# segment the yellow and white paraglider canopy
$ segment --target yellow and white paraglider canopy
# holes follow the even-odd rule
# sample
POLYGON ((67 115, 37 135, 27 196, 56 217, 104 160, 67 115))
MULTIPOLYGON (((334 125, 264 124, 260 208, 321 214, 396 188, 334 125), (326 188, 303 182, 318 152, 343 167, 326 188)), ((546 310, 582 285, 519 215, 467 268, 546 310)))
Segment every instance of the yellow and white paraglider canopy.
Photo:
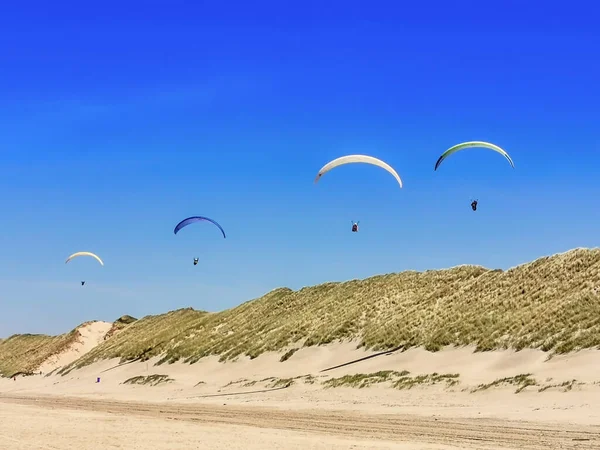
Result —
POLYGON ((105 265, 104 264, 101 258, 95 254, 94 253, 82 251, 83 252, 77 252, 69 256, 65 262, 65 264, 69 262, 73 259, 82 256, 87 256, 95 258, 103 267, 105 265))
POLYGON ((324 174, 333 169, 342 165, 353 163, 364 163, 374 165, 382 168, 391 174, 396 180, 401 188, 404 186, 401 179, 397 172, 389 165, 383 161, 374 157, 365 155, 346 155, 348 156, 343 156, 331 161, 320 169, 315 179, 316 184, 324 174))

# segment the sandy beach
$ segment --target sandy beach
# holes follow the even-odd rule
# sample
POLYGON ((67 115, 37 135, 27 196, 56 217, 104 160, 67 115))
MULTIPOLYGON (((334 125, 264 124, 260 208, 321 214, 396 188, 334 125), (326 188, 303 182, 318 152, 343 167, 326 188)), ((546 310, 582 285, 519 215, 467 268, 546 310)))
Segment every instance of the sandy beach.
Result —
MULTIPOLYGON (((595 369, 600 352, 589 350, 550 358, 539 350, 474 352, 472 348, 448 348, 436 353, 415 349, 362 359, 377 353, 355 348, 357 343, 347 342, 300 349, 288 361, 280 362, 281 353, 269 352, 251 360, 245 357, 233 362, 219 362, 217 357, 208 357, 192 365, 181 363, 154 365, 158 360, 120 364, 118 359, 101 361, 63 376, 53 373, 0 380, 0 438, 5 449, 192 449, 266 449, 347 449, 386 448, 411 449, 600 449, 600 378, 595 369), (392 388, 389 382, 372 383, 364 388, 326 385, 327 381, 401 369, 414 384, 404 389, 392 388), (423 374, 457 374, 456 382, 415 382, 423 374), (131 384, 131 378, 163 375, 163 383, 131 384), (520 374, 529 374, 533 384, 521 386, 501 379, 511 379, 520 374)), ((69 351, 54 358, 52 364, 57 367, 74 357, 69 351)))

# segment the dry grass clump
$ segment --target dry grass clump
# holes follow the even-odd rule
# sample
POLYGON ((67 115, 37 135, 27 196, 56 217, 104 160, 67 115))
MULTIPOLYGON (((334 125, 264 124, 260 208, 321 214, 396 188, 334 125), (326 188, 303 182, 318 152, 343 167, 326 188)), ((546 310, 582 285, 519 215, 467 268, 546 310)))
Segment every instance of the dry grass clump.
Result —
POLYGON ((296 379, 292 378, 276 378, 267 385, 267 387, 272 388, 286 388, 294 384, 296 379))
POLYGON ((537 381, 531 377, 531 374, 520 374, 515 376, 498 379, 490 383, 484 384, 480 384, 470 392, 476 392, 489 389, 489 388, 502 386, 505 385, 513 385, 517 386, 515 393, 519 393, 523 391, 526 387, 538 385, 537 381))
POLYGON ((421 272, 410 271, 339 283, 327 283, 294 291, 286 288, 276 289, 262 297, 218 313, 208 313, 186 309, 140 319, 82 357, 63 372, 89 364, 99 359, 119 357, 124 361, 161 355, 160 364, 182 360, 191 364, 208 355, 220 355, 221 362, 243 356, 254 358, 267 351, 279 351, 287 347, 321 345, 340 340, 358 339, 363 347, 378 350, 421 346, 433 352, 447 345, 476 345, 478 351, 506 348, 537 348, 558 353, 600 346, 600 249, 578 249, 569 252, 544 258, 506 271, 467 266, 421 272))
POLYGON ((301 375, 291 378, 268 377, 260 380, 249 380, 245 378, 230 382, 223 386, 224 389, 231 386, 248 387, 252 387, 258 384, 266 388, 287 388, 294 384, 298 380, 303 380, 305 384, 314 384, 318 378, 310 374, 305 375, 301 375))
POLYGON ((410 389, 418 385, 433 385, 443 383, 445 383, 446 387, 451 387, 457 385, 459 382, 459 374, 445 374, 431 373, 433 374, 419 375, 412 377, 405 376, 393 382, 392 387, 399 389, 410 389))
POLYGON ((400 372, 391 370, 387 370, 368 374, 360 374, 346 375, 338 378, 334 378, 327 380, 322 383, 326 388, 332 388, 344 386, 346 387, 363 388, 376 384, 391 382, 392 387, 398 389, 410 389, 418 385, 431 385, 438 384, 443 382, 448 387, 458 384, 459 374, 440 374, 436 373, 414 376, 409 376, 410 372, 404 370, 400 372))
POLYGON ((142 385, 156 386, 162 384, 173 382, 174 380, 168 377, 168 375, 153 374, 154 375, 142 376, 136 376, 126 380, 121 384, 142 385))
POLYGON ((127 315, 122 316, 114 322, 111 328, 104 337, 104 341, 110 338, 124 329, 129 325, 138 320, 134 317, 127 315))
POLYGON ((340 377, 327 380, 322 383, 325 388, 332 388, 344 386, 348 387, 363 388, 373 385, 390 381, 396 377, 402 377, 408 374, 408 371, 399 372, 391 370, 387 370, 368 374, 359 374, 347 375, 340 377))
POLYGON ((280 362, 284 362, 288 360, 295 352, 299 350, 299 348, 293 348, 288 351, 280 358, 280 362))
POLYGON ((543 392, 550 389, 559 389, 563 392, 567 392, 572 390, 574 386, 579 385, 583 385, 586 383, 577 382, 576 378, 571 380, 565 381, 561 383, 551 384, 545 385, 541 387, 538 391, 543 392))

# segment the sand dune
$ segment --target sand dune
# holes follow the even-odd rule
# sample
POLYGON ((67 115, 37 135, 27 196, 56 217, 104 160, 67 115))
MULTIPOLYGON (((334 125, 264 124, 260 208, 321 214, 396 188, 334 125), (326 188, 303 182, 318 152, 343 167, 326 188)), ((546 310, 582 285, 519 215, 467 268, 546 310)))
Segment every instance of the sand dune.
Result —
POLYGON ((230 310, 214 313, 184 309, 140 319, 124 316, 113 323, 89 322, 61 336, 17 335, 0 341, 0 373, 16 377, 0 379, 0 448, 104 449, 175 448, 257 448, 556 449, 600 449, 600 399, 598 291, 600 284, 600 250, 578 249, 529 263, 504 272, 469 266, 420 273, 407 272, 306 288, 296 292, 282 288, 230 310))
POLYGON ((72 343, 65 347, 63 351, 57 354, 51 356, 42 363, 38 370, 45 374, 58 368, 69 364, 75 361, 87 353, 102 342, 103 342, 106 335, 112 327, 112 323, 99 321, 94 321, 83 325, 77 328, 79 335, 77 339, 72 343))

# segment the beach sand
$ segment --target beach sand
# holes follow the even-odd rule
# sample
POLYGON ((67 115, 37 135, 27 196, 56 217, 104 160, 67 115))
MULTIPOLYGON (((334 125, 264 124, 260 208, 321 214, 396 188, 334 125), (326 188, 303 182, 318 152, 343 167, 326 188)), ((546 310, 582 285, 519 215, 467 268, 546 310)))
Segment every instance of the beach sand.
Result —
MULTIPOLYGON (((120 365, 118 360, 102 361, 64 375, 47 374, 0 380, 0 448, 13 449, 226 449, 352 449, 375 448, 422 449, 600 449, 600 363, 600 350, 586 350, 549 359, 546 353, 537 350, 474 352, 472 347, 445 349, 434 354, 420 349, 381 355, 326 371, 322 370, 376 354, 356 347, 356 343, 348 342, 301 349, 285 362, 280 362, 282 353, 266 353, 252 360, 245 357, 234 362, 218 363, 218 357, 208 357, 193 365, 178 363, 153 366, 159 358, 120 365), (326 388, 321 382, 346 375, 365 374, 386 370, 409 371, 411 377, 429 374, 459 374, 457 385, 415 383, 411 389, 396 389, 384 382, 363 388, 349 387, 326 388), (519 385, 501 384, 473 392, 479 385, 526 373, 536 384, 515 393, 519 385), (122 384, 133 376, 167 375, 173 381, 155 386, 122 384)), ((65 362, 73 355, 63 355, 65 362)))

